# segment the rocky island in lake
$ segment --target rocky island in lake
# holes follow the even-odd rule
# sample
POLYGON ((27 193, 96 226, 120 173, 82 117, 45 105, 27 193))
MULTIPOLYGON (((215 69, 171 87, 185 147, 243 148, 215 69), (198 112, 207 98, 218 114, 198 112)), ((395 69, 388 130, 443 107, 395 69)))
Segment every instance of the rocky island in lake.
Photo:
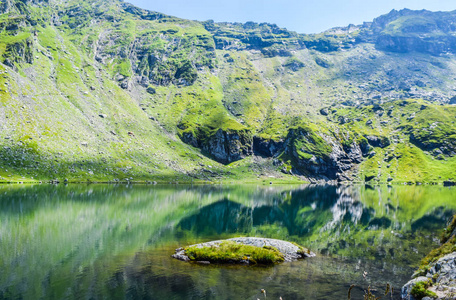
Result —
POLYGON ((274 239, 270 239, 254 237, 241 237, 225 240, 218 240, 189 246, 185 248, 178 248, 172 257, 184 261, 192 261, 204 264, 216 263, 221 264, 245 264, 249 265, 264 264, 272 264, 284 262, 289 262, 315 256, 315 254, 308 249, 290 242, 274 239))

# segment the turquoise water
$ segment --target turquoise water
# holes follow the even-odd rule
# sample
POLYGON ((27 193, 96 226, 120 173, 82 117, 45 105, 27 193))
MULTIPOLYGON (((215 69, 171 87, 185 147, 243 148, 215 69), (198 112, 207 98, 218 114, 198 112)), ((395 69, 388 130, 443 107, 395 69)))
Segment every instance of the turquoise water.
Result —
POLYGON ((370 286, 380 294, 390 282, 397 292, 430 249, 438 245, 439 234, 456 209, 456 189, 439 186, 344 186, 206 186, 46 185, 27 186, 19 185, 2 185, 0 189, 0 299, 264 299, 261 289, 266 289, 268 299, 346 299, 350 285, 355 284, 351 299, 362 299, 363 290, 370 286), (198 265, 181 262, 171 258, 175 248, 194 243, 236 236, 255 236, 290 240, 308 247, 319 255, 315 258, 270 267, 198 265))

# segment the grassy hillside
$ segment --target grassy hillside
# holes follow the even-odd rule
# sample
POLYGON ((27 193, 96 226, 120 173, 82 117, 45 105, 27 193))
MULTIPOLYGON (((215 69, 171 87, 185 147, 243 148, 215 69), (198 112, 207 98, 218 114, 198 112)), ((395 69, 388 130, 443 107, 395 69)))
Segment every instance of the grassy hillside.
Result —
MULTIPOLYGON (((451 53, 439 57, 426 54, 393 53, 375 49, 374 43, 357 39, 357 35, 365 35, 367 28, 337 29, 318 35, 306 36, 291 32, 272 24, 239 24, 190 21, 140 9, 119 1, 74 0, 62 2, 46 1, 25 2, 8 0, 0 8, 0 182, 10 182, 43 180, 94 181, 221 181, 246 180, 250 181, 331 180, 431 182, 452 179, 455 162, 455 108, 447 104, 453 96, 456 61, 451 53), (367 140, 366 135, 390 140, 387 146, 367 140)), ((395 33, 405 26, 394 25, 405 16, 400 16, 384 29, 395 33)))

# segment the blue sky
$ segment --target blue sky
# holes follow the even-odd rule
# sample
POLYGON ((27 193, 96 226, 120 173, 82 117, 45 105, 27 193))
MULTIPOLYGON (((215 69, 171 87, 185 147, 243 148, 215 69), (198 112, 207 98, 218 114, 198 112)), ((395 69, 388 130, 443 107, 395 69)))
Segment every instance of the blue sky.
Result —
POLYGON ((377 16, 387 13, 391 10, 404 8, 417 9, 425 9, 435 11, 447 11, 456 10, 456 0, 334 0, 234 0, 226 1, 204 0, 124 0, 140 7, 183 18, 204 21, 210 19, 219 22, 227 21, 232 22, 244 22, 249 21, 275 23, 279 26, 301 33, 317 33, 336 26, 345 26, 349 24, 360 24, 364 21, 370 21, 377 16))

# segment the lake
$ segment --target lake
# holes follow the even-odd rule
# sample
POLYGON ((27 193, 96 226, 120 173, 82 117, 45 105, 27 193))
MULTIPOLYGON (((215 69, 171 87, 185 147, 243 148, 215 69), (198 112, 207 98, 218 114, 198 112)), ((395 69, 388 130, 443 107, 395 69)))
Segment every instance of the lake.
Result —
POLYGON ((144 185, 0 185, 0 299, 266 299, 260 290, 265 288, 268 299, 347 299, 348 288, 353 284, 352 299, 362 299, 363 291, 370 286, 380 296, 388 283, 395 288, 393 299, 398 299, 401 286, 408 281, 422 258, 439 243, 439 235, 456 210, 456 191, 454 187, 432 186, 282 186, 226 185, 220 186, 144 185), (175 248, 201 242, 239 236, 253 236, 289 240, 308 247, 318 255, 314 258, 272 266, 234 266, 200 265, 182 262, 171 258, 175 248))

